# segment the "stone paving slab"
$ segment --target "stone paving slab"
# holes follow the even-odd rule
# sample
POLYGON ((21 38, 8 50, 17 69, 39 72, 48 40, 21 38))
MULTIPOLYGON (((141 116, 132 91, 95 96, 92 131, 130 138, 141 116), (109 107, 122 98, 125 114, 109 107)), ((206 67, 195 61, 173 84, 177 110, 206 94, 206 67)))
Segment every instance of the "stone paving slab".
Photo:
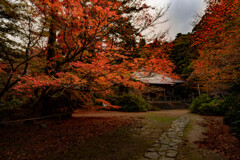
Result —
POLYGON ((183 132, 184 130, 187 126, 190 120, 190 116, 186 115, 180 117, 172 123, 171 128, 169 129, 161 135, 157 141, 151 146, 143 156, 143 157, 139 159, 150 160, 173 160, 177 157, 178 153, 178 145, 182 142, 183 132))

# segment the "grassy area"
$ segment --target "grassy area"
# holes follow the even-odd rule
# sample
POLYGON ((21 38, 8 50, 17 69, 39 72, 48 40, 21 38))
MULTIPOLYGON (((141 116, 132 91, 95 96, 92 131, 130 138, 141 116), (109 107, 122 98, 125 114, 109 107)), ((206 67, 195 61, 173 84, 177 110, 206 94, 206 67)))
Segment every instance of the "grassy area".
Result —
POLYGON ((167 123, 167 124, 172 122, 174 120, 178 118, 178 116, 174 116, 170 115, 169 117, 169 115, 165 115, 157 113, 150 113, 150 114, 143 116, 151 120, 157 121, 159 123, 167 123))
POLYGON ((190 131, 193 130, 193 126, 197 124, 196 123, 193 119, 191 115, 191 118, 186 129, 185 128, 183 139, 187 139, 187 136, 190 131))

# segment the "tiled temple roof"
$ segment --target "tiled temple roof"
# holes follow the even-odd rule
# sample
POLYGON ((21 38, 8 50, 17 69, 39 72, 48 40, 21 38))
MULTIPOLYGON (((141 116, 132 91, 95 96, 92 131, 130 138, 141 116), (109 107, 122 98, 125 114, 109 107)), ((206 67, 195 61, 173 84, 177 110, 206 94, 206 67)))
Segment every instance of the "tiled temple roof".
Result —
POLYGON ((178 84, 186 82, 181 80, 171 78, 167 76, 155 73, 145 72, 136 72, 134 73, 135 79, 136 79, 144 83, 151 84, 166 84, 171 85, 178 84))

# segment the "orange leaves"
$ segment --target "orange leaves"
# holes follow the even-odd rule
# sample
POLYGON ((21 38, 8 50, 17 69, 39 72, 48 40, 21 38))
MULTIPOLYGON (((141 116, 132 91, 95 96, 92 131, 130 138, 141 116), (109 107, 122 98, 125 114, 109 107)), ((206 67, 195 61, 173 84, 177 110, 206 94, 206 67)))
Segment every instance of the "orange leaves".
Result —
POLYGON ((171 76, 174 74, 172 73, 175 66, 169 59, 167 52, 171 49, 172 45, 171 43, 167 43, 165 44, 157 44, 157 45, 153 47, 149 46, 144 49, 141 54, 142 56, 142 57, 138 63, 141 63, 142 67, 143 68, 148 72, 153 72, 171 76))
POLYGON ((120 106, 112 105, 110 105, 112 104, 107 101, 103 99, 95 99, 95 103, 101 103, 102 105, 101 109, 102 108, 107 109, 112 109, 110 108, 116 109, 120 109, 121 107, 120 106))
POLYGON ((64 86, 66 88, 73 88, 78 87, 78 88, 87 84, 88 83, 86 80, 82 79, 76 75, 69 72, 63 73, 65 72, 60 72, 55 75, 59 78, 52 76, 41 74, 37 76, 25 76, 21 77, 21 81, 19 81, 17 85, 13 88, 16 92, 18 94, 26 94, 30 96, 32 95, 32 91, 37 88, 44 88, 49 86, 56 87, 60 87, 64 86))
MULTIPOLYGON (((97 54, 95 58, 94 59, 93 58, 91 63, 78 62, 74 62, 70 63, 76 70, 76 74, 83 79, 86 79, 86 81, 91 81, 92 89, 93 89, 97 92, 100 91, 109 90, 107 89, 114 85, 119 84, 127 86, 132 87, 134 86, 134 82, 130 81, 131 75, 134 71, 136 63, 135 65, 131 62, 126 60, 119 64, 112 64, 112 62, 108 59, 110 58, 111 60, 111 56, 112 55, 108 54, 105 56, 102 54, 97 54)), ((113 54, 114 59, 118 58, 123 56, 117 54, 113 54)), ((135 85, 138 86, 138 84, 135 85)))
POLYGON ((234 27, 240 26, 239 21, 239 15, 239 7, 235 4, 237 4, 237 0, 225 0, 220 4, 218 4, 209 2, 209 6, 205 15, 200 23, 201 27, 195 34, 193 40, 194 41, 193 45, 200 49, 199 50, 200 55, 199 59, 194 62, 194 74, 197 75, 201 82, 208 91, 212 91, 221 89, 225 90, 231 88, 234 84, 238 83, 238 78, 235 78, 240 76, 239 65, 239 47, 236 45, 240 43, 239 42, 236 37, 239 37, 240 31, 234 27))
POLYGON ((97 12, 101 11, 103 8, 100 6, 96 6, 95 8, 97 12))
MULTIPOLYGON (((137 34, 136 30, 129 22, 128 17, 122 17, 125 8, 121 9, 122 5, 122 1, 94 0, 86 1, 64 0, 35 0, 34 2, 39 10, 46 19, 47 27, 46 32, 50 31, 48 35, 49 46, 41 49, 46 51, 46 55, 38 56, 39 64, 30 64, 31 68, 28 72, 28 76, 21 77, 21 82, 14 88, 20 92, 32 92, 36 88, 42 88, 52 86, 63 88, 80 89, 101 95, 112 93, 112 87, 117 85, 140 89, 145 88, 143 84, 132 79, 132 74, 140 69, 145 68, 149 71, 160 73, 168 74, 172 73, 173 64, 168 59, 166 52, 168 47, 158 48, 154 49, 150 47, 144 46, 146 50, 141 55, 136 51, 137 43, 135 39, 137 34), (135 47, 128 47, 129 43, 135 47), (49 53, 53 53, 48 59, 49 53), (47 70, 45 67, 47 63, 47 70)), ((143 16, 148 24, 153 22, 152 15, 146 11, 143 16)), ((139 2, 138 8, 144 10, 148 8, 146 5, 141 6, 139 2)), ((86 96, 92 96, 91 94, 86 96)))

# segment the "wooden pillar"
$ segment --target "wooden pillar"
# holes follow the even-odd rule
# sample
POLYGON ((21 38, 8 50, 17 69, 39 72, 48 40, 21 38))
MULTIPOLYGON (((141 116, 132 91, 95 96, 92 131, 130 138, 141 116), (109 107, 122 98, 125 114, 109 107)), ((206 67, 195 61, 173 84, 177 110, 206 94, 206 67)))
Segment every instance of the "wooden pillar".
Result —
POLYGON ((174 87, 173 88, 173 99, 176 100, 175 98, 175 94, 174 96, 175 92, 174 87))
POLYGON ((201 96, 200 87, 198 83, 198 90, 199 96, 201 96))
POLYGON ((164 87, 164 101, 166 101, 166 89, 164 87))

